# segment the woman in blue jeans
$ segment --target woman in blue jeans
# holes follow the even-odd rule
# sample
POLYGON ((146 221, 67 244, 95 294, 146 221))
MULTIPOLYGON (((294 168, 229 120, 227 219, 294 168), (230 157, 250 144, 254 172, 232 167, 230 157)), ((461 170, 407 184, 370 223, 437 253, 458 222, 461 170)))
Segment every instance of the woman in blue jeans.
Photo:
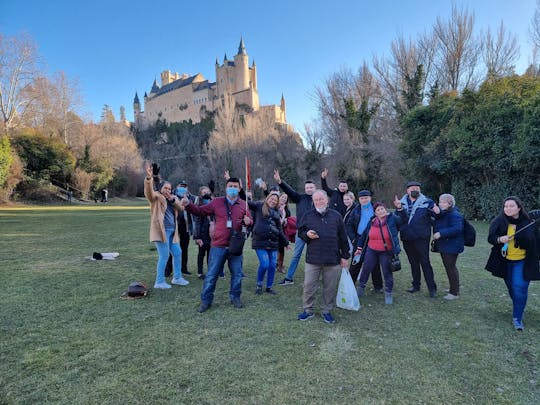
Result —
POLYGON ((486 267, 493 275, 504 279, 506 285, 513 304, 512 322, 515 329, 520 332, 524 329, 523 316, 527 301, 529 281, 540 280, 539 260, 540 256, 540 234, 538 228, 529 217, 521 201, 516 196, 511 196, 504 199, 503 212, 492 221, 489 229, 488 242, 493 245, 486 267))
POLYGON ((155 289, 170 289, 172 286, 165 281, 165 267, 170 253, 173 258, 173 275, 172 284, 183 285, 190 283, 182 277, 181 268, 181 250, 179 244, 179 237, 176 219, 179 211, 183 211, 183 207, 177 197, 172 194, 172 188, 170 183, 165 181, 158 185, 158 192, 153 189, 153 172, 151 164, 147 163, 146 168, 146 177, 144 183, 144 193, 150 204, 151 211, 150 234, 150 241, 155 243, 159 256, 157 266, 156 280, 154 286, 155 289))
POLYGON ((254 221, 252 241, 252 247, 256 252, 259 262, 259 266, 257 276, 257 281, 256 294, 262 294, 264 277, 267 276, 266 281, 266 293, 275 294, 273 287, 274 280, 277 262, 277 255, 279 246, 287 246, 288 242, 283 232, 279 210, 279 194, 275 192, 271 192, 263 202, 249 202, 249 207, 254 213, 254 221))

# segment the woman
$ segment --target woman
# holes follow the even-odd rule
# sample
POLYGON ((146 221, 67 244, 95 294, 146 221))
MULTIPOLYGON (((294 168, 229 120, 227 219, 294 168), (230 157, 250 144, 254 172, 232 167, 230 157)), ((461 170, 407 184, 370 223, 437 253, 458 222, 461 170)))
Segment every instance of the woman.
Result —
MULTIPOLYGON (((279 210, 282 227, 285 234, 288 224, 288 220, 291 216, 290 210, 288 206, 288 195, 285 193, 281 193, 279 196, 279 210)), ((285 246, 281 243, 278 248, 277 271, 284 274, 283 267, 285 249, 285 246)), ((290 240, 287 232, 286 237, 290 240)))
POLYGON ((353 215, 350 215, 356 206, 355 198, 353 193, 349 191, 343 195, 343 202, 345 206, 345 212, 343 217, 349 242, 350 249, 352 254, 353 245, 356 237, 356 228, 353 224, 353 215))
POLYGON ((184 211, 179 199, 172 192, 172 188, 171 183, 165 181, 159 184, 158 191, 153 191, 152 166, 147 162, 146 169, 146 177, 144 183, 144 194, 150 203, 151 211, 150 236, 150 241, 155 243, 158 253, 157 273, 154 288, 159 289, 170 289, 171 287, 165 280, 165 267, 170 253, 173 258, 173 275, 172 284, 181 285, 186 285, 190 283, 182 277, 181 270, 181 250, 179 244, 179 236, 177 226, 177 221, 178 211, 184 211))
MULTIPOLYGON (((193 238, 198 246, 198 254, 197 258, 198 274, 198 279, 204 279, 205 277, 203 270, 204 257, 206 256, 207 268, 208 266, 209 255, 211 244, 211 236, 210 232, 211 222, 213 222, 213 216, 205 216, 203 217, 193 216, 193 238)), ((212 199, 212 195, 208 186, 200 186, 198 196, 195 203, 200 206, 208 204, 212 199)))
POLYGON ((396 214, 388 212, 385 206, 382 202, 378 202, 373 205, 375 215, 369 222, 365 230, 358 240, 355 255, 360 254, 364 248, 366 250, 364 260, 359 279, 358 295, 363 296, 365 292, 365 286, 371 273, 376 267, 381 266, 384 280, 385 299, 385 303, 389 305, 393 304, 392 289, 393 291, 393 276, 391 266, 391 260, 393 256, 400 253, 400 246, 398 236, 398 227, 400 219, 396 214))
POLYGON ((439 206, 434 206, 435 218, 434 231, 433 238, 436 242, 437 249, 441 256, 448 278, 450 287, 448 294, 442 298, 446 300, 455 300, 459 298, 459 273, 456 264, 458 256, 464 249, 464 235, 463 231, 464 223, 464 218, 455 206, 455 198, 450 194, 442 194, 439 198, 439 206))
POLYGON ((257 276, 257 281, 256 294, 262 294, 263 279, 267 273, 266 288, 266 292, 274 295, 273 285, 276 267, 277 251, 280 243, 287 247, 288 243, 283 232, 278 207, 279 197, 277 193, 270 193, 263 202, 249 202, 249 208, 255 213, 252 240, 252 247, 255 251, 259 260, 259 266, 257 276))
POLYGON ((540 280, 539 258, 540 254, 540 236, 537 226, 532 223, 521 201, 516 196, 511 196, 504 199, 503 212, 491 222, 488 237, 488 242, 493 245, 486 267, 493 275, 504 279, 513 304, 513 325, 516 331, 524 331, 523 316, 528 296, 528 288, 530 280, 540 280))

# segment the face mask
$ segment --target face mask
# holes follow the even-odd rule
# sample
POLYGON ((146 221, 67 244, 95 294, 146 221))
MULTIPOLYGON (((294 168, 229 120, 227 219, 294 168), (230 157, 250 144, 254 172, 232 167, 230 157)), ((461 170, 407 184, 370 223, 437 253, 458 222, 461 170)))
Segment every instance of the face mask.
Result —
POLYGON ((211 199, 208 195, 208 198, 205 196, 204 195, 202 199, 204 205, 205 204, 206 204, 210 203, 211 199))
POLYGON ((185 187, 177 187, 176 192, 177 196, 182 197, 186 194, 187 190, 185 187))
POLYGON ((415 199, 419 197, 420 193, 419 191, 415 190, 411 191, 411 194, 410 194, 412 198, 416 198, 415 199))
POLYGON ((201 197, 205 200, 209 200, 211 199, 211 195, 209 194, 205 194, 201 197))
POLYGON ((228 197, 232 198, 236 198, 238 195, 239 191, 237 188, 231 187, 227 187, 226 189, 226 193, 228 197))

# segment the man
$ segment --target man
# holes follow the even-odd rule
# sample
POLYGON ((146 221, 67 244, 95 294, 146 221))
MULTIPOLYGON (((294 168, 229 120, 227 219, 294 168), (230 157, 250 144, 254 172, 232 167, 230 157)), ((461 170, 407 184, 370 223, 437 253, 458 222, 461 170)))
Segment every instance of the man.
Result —
POLYGON ((235 308, 243 308, 240 298, 241 293, 242 265, 243 258, 241 254, 237 256, 229 254, 229 242, 232 231, 241 232, 244 225, 249 226, 252 222, 249 211, 244 200, 239 199, 240 183, 237 178, 229 177, 226 183, 226 196, 215 198, 206 205, 198 206, 194 204, 186 197, 182 198, 182 203, 188 212, 197 216, 204 216, 213 215, 215 219, 215 227, 210 250, 208 271, 204 280, 203 289, 201 293, 201 303, 197 311, 202 313, 209 309, 212 304, 218 275, 223 271, 226 260, 231 273, 230 290, 230 299, 235 308))
MULTIPOLYGON (((182 252, 182 273, 185 275, 189 275, 193 274, 188 270, 188 248, 190 240, 190 235, 193 234, 193 224, 191 215, 184 211, 183 214, 178 216, 178 228, 180 239, 180 245, 182 252)), ((189 193, 187 182, 184 180, 178 183, 176 190, 176 195, 180 198, 187 197, 191 203, 195 203, 195 197, 189 193)))
POLYGON ((328 170, 326 167, 321 174, 321 187, 327 194, 330 199, 329 202, 329 208, 333 209, 338 211, 343 217, 346 211, 346 207, 343 202, 343 197, 348 191, 348 186, 347 182, 343 180, 339 180, 337 189, 330 189, 328 185, 326 179, 328 174, 328 170))
POLYGON ((415 181, 411 181, 406 184, 406 193, 400 201, 395 195, 394 204, 397 210, 398 215, 402 216, 402 224, 400 227, 400 236, 411 267, 412 277, 412 286, 406 291, 414 293, 420 290, 421 282, 421 277, 420 268, 421 266, 429 293, 432 298, 436 297, 437 287, 434 278, 434 274, 429 257, 429 247, 432 227, 434 202, 421 193, 421 184, 415 181))
MULTIPOLYGON (((372 195, 370 191, 365 189, 358 192, 358 198, 359 204, 354 209, 351 214, 351 219, 349 223, 353 229, 351 233, 356 233, 356 238, 352 242, 353 246, 357 246, 357 242, 367 226, 370 220, 374 215, 374 211, 372 203, 372 195)), ((383 292, 383 282, 380 267, 376 267, 371 274, 373 286, 373 291, 381 293, 383 292)), ((360 264, 359 266, 351 266, 351 277, 355 283, 357 279, 361 268, 360 264)))
POLYGON ((313 309, 316 292, 318 288, 319 280, 322 276, 323 295, 322 316, 325 323, 336 323, 331 313, 335 305, 337 291, 341 268, 347 266, 349 257, 349 245, 344 223, 340 214, 334 210, 328 208, 328 196, 324 190, 316 190, 312 197, 315 209, 308 210, 301 219, 298 229, 298 236, 306 242, 307 246, 303 298, 303 312, 298 315, 298 320, 304 321, 314 317, 313 309))
MULTIPOLYGON (((315 184, 310 180, 305 181, 304 189, 305 193, 301 194, 290 187, 285 181, 280 178, 279 172, 276 168, 274 171, 274 178, 280 187, 288 196, 290 200, 296 204, 296 214, 297 222, 300 221, 304 213, 313 208, 313 203, 312 196, 316 189, 315 184)), ((298 237, 298 231, 295 241, 295 246, 286 277, 277 285, 291 285, 294 283, 293 278, 302 255, 305 244, 304 240, 298 237)))

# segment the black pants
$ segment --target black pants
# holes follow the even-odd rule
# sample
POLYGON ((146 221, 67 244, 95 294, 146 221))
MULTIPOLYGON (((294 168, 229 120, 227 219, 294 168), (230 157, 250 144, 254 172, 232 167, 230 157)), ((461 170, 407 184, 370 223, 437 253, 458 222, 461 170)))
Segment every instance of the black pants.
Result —
POLYGON ((207 266, 208 268, 209 254, 211 246, 210 243, 204 243, 203 245, 198 247, 197 265, 198 267, 198 274, 203 274, 203 270, 204 258, 206 254, 206 260, 207 266))
MULTIPOLYGON (((383 282, 381 270, 380 266, 376 266, 371 273, 371 277, 374 289, 379 290, 383 290, 383 282)), ((349 269, 353 282, 357 283, 356 282, 362 266, 351 265, 349 269)))
MULTIPOLYGON (((181 270, 185 275, 188 270, 188 249, 190 238, 189 233, 185 232, 179 232, 180 244, 182 255, 181 266, 181 270)), ((172 257, 170 254, 165 270, 165 277, 169 277, 172 273, 172 257)))
POLYGON ((418 239, 406 241, 403 241, 403 246, 408 258, 411 267, 412 279, 412 286, 416 289, 420 289, 421 283, 421 274, 420 269, 422 270, 426 284, 430 292, 431 291, 436 291, 437 287, 434 278, 434 274, 429 257, 429 250, 430 238, 426 239, 418 239))
POLYGON ((449 290, 450 294, 455 295, 459 295, 459 272, 456 265, 458 254, 440 253, 448 278, 449 282, 449 290))

